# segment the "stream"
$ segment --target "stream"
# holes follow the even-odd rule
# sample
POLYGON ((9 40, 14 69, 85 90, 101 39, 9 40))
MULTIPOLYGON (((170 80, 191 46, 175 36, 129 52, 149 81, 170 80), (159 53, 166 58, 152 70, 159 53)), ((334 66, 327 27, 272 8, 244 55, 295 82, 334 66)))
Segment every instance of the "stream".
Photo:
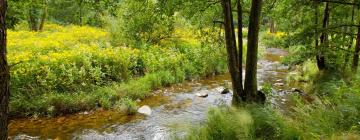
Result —
MULTIPOLYGON (((10 139, 84 139, 89 140, 96 139, 152 140, 164 140, 169 139, 174 135, 180 135, 184 134, 184 130, 190 126, 198 125, 205 120, 207 111, 209 108, 218 106, 224 104, 231 104, 232 93, 226 94, 219 94, 224 88, 224 82, 229 81, 231 77, 227 74, 210 77, 206 79, 190 81, 185 83, 174 85, 154 92, 154 95, 138 103, 139 106, 146 105, 150 106, 153 113, 149 116, 138 114, 132 116, 128 116, 119 112, 110 110, 100 110, 79 113, 74 115, 67 115, 54 118, 20 119, 11 120, 9 126, 9 133, 10 139), (195 93, 206 93, 209 95, 206 98, 198 97, 195 93)), ((259 87, 265 83, 272 84, 275 90, 280 91, 288 91, 292 88, 286 85, 285 78, 289 71, 287 66, 281 65, 280 61, 283 56, 287 55, 286 51, 274 48, 268 48, 263 56, 258 62, 258 81, 259 87)), ((277 99, 280 101, 271 101, 275 104, 281 104, 281 99, 277 99)), ((287 92, 276 92, 282 94, 287 92)))

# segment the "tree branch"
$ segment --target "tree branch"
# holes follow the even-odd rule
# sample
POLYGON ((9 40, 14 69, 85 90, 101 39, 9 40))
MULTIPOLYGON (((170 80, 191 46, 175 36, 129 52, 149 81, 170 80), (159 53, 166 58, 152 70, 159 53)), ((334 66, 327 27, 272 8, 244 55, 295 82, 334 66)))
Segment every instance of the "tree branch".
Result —
POLYGON ((213 20, 213 22, 214 24, 219 23, 223 25, 224 25, 224 22, 222 21, 217 20, 213 20))
POLYGON ((353 3, 341 1, 329 0, 320 0, 320 2, 325 2, 334 3, 346 5, 352 5, 359 6, 359 4, 357 3, 353 3))

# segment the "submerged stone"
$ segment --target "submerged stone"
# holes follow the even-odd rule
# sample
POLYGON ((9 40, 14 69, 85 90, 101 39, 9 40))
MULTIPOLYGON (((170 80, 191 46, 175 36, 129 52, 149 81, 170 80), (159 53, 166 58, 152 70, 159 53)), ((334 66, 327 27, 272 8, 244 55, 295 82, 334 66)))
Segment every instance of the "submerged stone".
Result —
POLYGON ((207 98, 208 94, 207 92, 200 92, 196 93, 196 96, 205 98, 206 96, 207 98))
POLYGON ((275 83, 274 86, 284 86, 286 84, 282 83, 275 83))
POLYGON ((143 106, 138 109, 138 113, 143 114, 149 116, 151 115, 151 111, 152 112, 150 107, 146 105, 143 106))

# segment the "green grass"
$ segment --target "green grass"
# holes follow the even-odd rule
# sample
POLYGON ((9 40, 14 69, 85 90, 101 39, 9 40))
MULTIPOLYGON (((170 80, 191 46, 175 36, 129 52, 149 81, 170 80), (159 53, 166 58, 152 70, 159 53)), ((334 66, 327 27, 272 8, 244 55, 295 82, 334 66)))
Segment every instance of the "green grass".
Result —
POLYGON ((125 101, 120 99, 126 99, 125 106, 135 107, 131 103, 138 99, 143 99, 151 95, 151 91, 177 83, 183 82, 187 79, 197 78, 215 74, 224 73, 226 70, 226 58, 222 58, 220 54, 222 52, 211 52, 215 55, 208 55, 209 51, 206 51, 207 47, 198 47, 186 46, 187 52, 182 53, 178 52, 182 59, 178 58, 173 59, 166 56, 153 56, 150 58, 145 58, 156 51, 164 52, 169 50, 167 49, 157 50, 158 48, 151 48, 151 50, 146 50, 143 59, 148 65, 143 68, 151 72, 146 72, 144 76, 136 77, 124 82, 115 83, 100 87, 96 87, 92 90, 88 91, 68 92, 59 92, 55 91, 34 96, 32 96, 25 94, 16 94, 11 98, 10 107, 10 114, 14 117, 20 117, 36 115, 44 116, 45 115, 52 116, 75 113, 81 111, 99 108, 110 109, 115 108, 116 104, 123 104, 118 102, 125 101), (166 60, 159 61, 160 57, 166 60))
MULTIPOLYGON (((327 72, 308 80, 314 81, 313 90, 305 96, 297 94, 288 95, 288 103, 285 110, 280 110, 270 105, 261 106, 255 105, 244 105, 237 109, 227 107, 223 107, 211 109, 208 113, 206 121, 201 125, 190 128, 187 135, 181 139, 197 140, 208 139, 247 139, 251 140, 258 139, 305 139, 360 139, 360 133, 360 74, 355 75, 350 84, 343 81, 336 73, 327 72)), ((308 66, 314 65, 308 62, 304 65, 303 71, 313 71, 313 68, 308 66)))

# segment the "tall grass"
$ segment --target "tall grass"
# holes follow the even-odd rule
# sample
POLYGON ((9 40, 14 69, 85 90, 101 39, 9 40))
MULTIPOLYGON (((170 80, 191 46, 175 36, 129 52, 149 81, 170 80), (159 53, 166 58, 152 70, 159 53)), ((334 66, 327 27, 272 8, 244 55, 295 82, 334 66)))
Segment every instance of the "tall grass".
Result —
POLYGON ((315 84, 312 93, 305 96, 298 94, 289 95, 288 100, 289 100, 284 109, 280 110, 277 108, 269 105, 263 106, 246 105, 236 109, 225 107, 216 108, 209 111, 207 119, 204 124, 190 129, 187 136, 182 138, 194 140, 201 139, 286 139, 349 139, 360 139, 360 94, 359 75, 353 78, 353 81, 349 84, 340 79, 328 78, 334 77, 332 73, 326 73, 313 80, 315 84), (317 82, 321 79, 321 83, 317 82))

